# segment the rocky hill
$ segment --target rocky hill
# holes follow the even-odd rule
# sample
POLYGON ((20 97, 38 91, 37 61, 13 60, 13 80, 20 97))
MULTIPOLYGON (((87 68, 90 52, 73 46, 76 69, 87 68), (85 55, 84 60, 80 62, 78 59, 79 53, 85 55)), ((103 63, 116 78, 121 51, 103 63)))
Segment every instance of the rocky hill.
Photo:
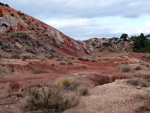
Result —
POLYGON ((43 56, 49 58, 56 56, 64 55, 75 56, 87 55, 86 51, 85 51, 80 42, 73 39, 65 35, 61 32, 51 26, 48 25, 38 20, 19 11, 17 11, 11 8, 7 5, 0 3, 0 56, 3 57, 9 57, 7 58, 14 57, 21 57, 19 56, 27 55, 34 58, 34 57, 43 56))
POLYGON ((83 46, 86 50, 87 51, 91 54, 92 53, 101 52, 105 52, 103 51, 108 52, 131 52, 133 47, 133 41, 130 39, 129 39, 125 41, 123 39, 117 38, 108 38, 110 39, 106 38, 108 39, 104 38, 94 38, 92 39, 87 40, 83 41, 82 42, 83 46))

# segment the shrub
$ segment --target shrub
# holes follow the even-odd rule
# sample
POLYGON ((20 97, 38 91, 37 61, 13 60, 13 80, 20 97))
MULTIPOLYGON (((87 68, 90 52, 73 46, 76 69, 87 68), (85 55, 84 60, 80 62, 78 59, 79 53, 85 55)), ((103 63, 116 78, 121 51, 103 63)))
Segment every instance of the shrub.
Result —
POLYGON ((62 65, 66 65, 66 63, 65 62, 61 62, 58 64, 62 65))
POLYGON ((79 90, 79 94, 83 96, 89 95, 88 94, 89 92, 87 88, 83 87, 80 87, 79 90))
POLYGON ((44 112, 56 113, 57 111, 57 113, 60 112, 58 113, 65 111, 67 109, 74 107, 78 104, 78 98, 73 97, 67 98, 67 97, 63 95, 62 90, 61 92, 60 88, 56 87, 52 87, 46 88, 45 87, 41 89, 32 89, 29 93, 29 98, 27 100, 25 105, 24 106, 24 110, 28 110, 35 111, 42 110, 44 112))
POLYGON ((55 84, 59 87, 65 88, 66 87, 70 86, 71 83, 70 82, 67 78, 60 78, 56 80, 55 84))
POLYGON ((10 35, 13 37, 17 37, 25 39, 28 39, 29 37, 29 35, 27 33, 23 32, 15 32, 10 35))
POLYGON ((93 59, 90 61, 95 62, 97 61, 93 59))
POLYGON ((128 64, 124 64, 120 66, 121 73, 122 72, 131 72, 131 68, 128 64))
POLYGON ((22 56, 21 56, 23 61, 27 59, 31 59, 31 56, 29 55, 24 55, 22 56))
POLYGON ((89 59, 87 58, 79 57, 78 60, 85 61, 89 61, 89 59))
POLYGON ((48 72, 40 69, 35 69, 33 72, 33 74, 39 74, 46 73, 48 72))
POLYGON ((150 82, 147 80, 143 78, 131 78, 133 79, 129 79, 127 82, 127 84, 130 84, 135 86, 148 87, 150 86, 150 82))
POLYGON ((73 65, 73 63, 72 62, 68 62, 68 65, 73 65))
POLYGON ((136 68, 135 66, 135 70, 141 70, 142 69, 141 66, 137 66, 136 68))
POLYGON ((20 55, 19 54, 15 54, 10 57, 13 59, 20 59, 20 55))

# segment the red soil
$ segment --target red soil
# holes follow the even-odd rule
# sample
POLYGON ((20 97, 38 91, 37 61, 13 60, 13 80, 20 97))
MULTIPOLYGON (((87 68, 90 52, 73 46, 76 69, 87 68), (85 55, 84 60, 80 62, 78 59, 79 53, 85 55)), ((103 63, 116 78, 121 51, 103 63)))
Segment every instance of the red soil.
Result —
POLYGON ((94 80, 96 85, 102 84, 110 82, 110 75, 111 76, 115 76, 111 78, 112 81, 119 77, 114 74, 118 68, 117 64, 114 63, 117 62, 127 61, 129 59, 122 57, 119 58, 113 58, 95 63, 87 61, 80 61, 80 63, 72 65, 60 65, 58 64, 59 62, 53 59, 48 61, 46 64, 46 62, 34 61, 29 61, 31 62, 25 65, 19 64, 10 64, 13 68, 14 72, 16 73, 15 75, 7 76, 1 79, 0 78, 0 83, 5 83, 10 82, 12 89, 16 91, 19 90, 20 87, 25 86, 34 86, 38 85, 42 82, 48 85, 55 81, 55 80, 60 77, 71 76, 77 76, 76 75, 73 75, 76 73, 77 75, 78 76, 81 75, 81 76, 83 75, 79 73, 87 73, 89 79, 94 80), (39 69, 43 71, 47 71, 47 73, 35 74, 33 74, 33 71, 37 69, 39 69), (109 72, 111 73, 107 75, 109 76, 103 76, 103 72, 109 72), (98 76, 94 74, 88 74, 91 73, 98 73, 98 76), (54 62, 55 66, 50 65, 54 62), (114 75, 112 75, 113 72, 114 75))
POLYGON ((135 53, 133 54, 129 54, 129 56, 134 58, 141 59, 143 55, 141 54, 135 53))

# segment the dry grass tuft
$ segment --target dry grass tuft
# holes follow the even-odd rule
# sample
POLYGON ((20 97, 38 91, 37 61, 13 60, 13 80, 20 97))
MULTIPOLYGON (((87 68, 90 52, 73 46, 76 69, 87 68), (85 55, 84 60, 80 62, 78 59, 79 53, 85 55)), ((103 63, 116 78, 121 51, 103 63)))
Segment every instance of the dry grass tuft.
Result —
POLYGON ((56 80, 55 83, 58 87, 65 88, 69 86, 70 86, 71 83, 70 80, 69 80, 66 78, 60 78, 56 80))

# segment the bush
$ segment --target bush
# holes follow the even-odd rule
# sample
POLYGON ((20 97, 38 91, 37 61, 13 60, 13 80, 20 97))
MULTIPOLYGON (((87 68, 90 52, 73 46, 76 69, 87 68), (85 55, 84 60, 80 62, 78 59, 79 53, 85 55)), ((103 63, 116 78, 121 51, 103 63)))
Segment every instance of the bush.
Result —
POLYGON ((20 55, 19 54, 15 54, 10 57, 13 59, 20 59, 20 55))
POLYGON ((68 62, 68 65, 73 65, 73 63, 72 62, 68 62))
POLYGON ((135 66, 135 70, 141 70, 142 69, 141 66, 137 66, 136 68, 135 66))
POLYGON ((46 87, 43 88, 39 90, 40 89, 32 89, 29 93, 29 98, 28 98, 24 107, 24 110, 28 110, 35 111, 42 110, 44 112, 56 113, 57 111, 57 113, 60 112, 58 113, 65 111, 67 109, 74 107, 78 104, 78 98, 72 97, 68 98, 61 93, 63 92, 59 89, 61 88, 55 87, 44 88, 46 87))
POLYGON ((89 61, 89 59, 87 58, 79 57, 78 60, 85 61, 89 61))
POLYGON ((133 79, 129 79, 127 82, 127 84, 130 84, 135 86, 148 87, 150 86, 150 82, 147 80, 143 78, 131 78, 133 79))
POLYGON ((89 92, 87 88, 83 87, 80 87, 79 90, 79 94, 83 96, 89 95, 88 94, 89 92))
POLYGON ((27 59, 31 59, 31 56, 29 55, 24 55, 22 56, 21 56, 23 61, 27 59))
POLYGON ((60 87, 64 88, 70 86, 71 83, 70 82, 67 78, 60 78, 55 81, 57 82, 55 82, 58 87, 60 87))
POLYGON ((125 64, 121 65, 120 68, 121 72, 131 72, 131 67, 129 65, 125 64))
POLYGON ((33 72, 33 74, 38 74, 47 73, 47 71, 44 71, 40 69, 35 69, 33 72))
POLYGON ((27 33, 23 32, 15 32, 10 35, 13 37, 17 37, 25 39, 29 39, 29 35, 27 33))
POLYGON ((58 64, 62 65, 66 65, 66 63, 65 62, 61 62, 58 64))

